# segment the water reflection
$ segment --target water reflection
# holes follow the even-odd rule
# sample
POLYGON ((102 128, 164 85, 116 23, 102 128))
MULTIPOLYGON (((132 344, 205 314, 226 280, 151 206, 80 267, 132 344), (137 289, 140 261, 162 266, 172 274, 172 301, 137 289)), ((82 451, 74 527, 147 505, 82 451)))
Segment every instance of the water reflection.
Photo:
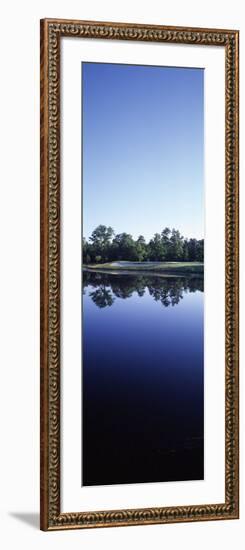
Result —
POLYGON ((124 275, 116 273, 114 274, 83 271, 83 292, 86 293, 86 288, 89 287, 88 295, 96 306, 100 308, 111 307, 114 303, 116 299, 126 299, 131 297, 135 293, 142 298, 147 290, 154 301, 159 301, 164 307, 175 306, 183 299, 185 293, 199 291, 203 292, 204 288, 204 282, 203 277, 166 277, 151 275, 140 275, 130 274, 124 275))
POLYGON ((203 277, 166 277, 145 273, 127 273, 83 272, 84 289, 82 345, 82 435, 83 441, 82 480, 83 486, 130 483, 201 480, 204 474, 204 459, 203 434, 204 430, 203 339, 203 277))

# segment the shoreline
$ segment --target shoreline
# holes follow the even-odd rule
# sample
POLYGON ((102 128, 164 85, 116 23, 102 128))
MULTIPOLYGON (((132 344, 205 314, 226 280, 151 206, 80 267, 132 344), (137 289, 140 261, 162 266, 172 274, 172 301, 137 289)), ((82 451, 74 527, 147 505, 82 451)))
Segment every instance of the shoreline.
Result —
POLYGON ((82 267, 82 271, 92 273, 99 273, 113 275, 138 275, 147 276, 170 277, 179 277, 177 276, 192 278, 190 277, 194 277, 203 278, 204 274, 204 269, 195 269, 187 267, 184 270, 182 267, 164 268, 158 268, 156 267, 144 269, 144 267, 140 267, 132 266, 126 268, 120 267, 105 267, 101 266, 88 267, 87 265, 82 267))

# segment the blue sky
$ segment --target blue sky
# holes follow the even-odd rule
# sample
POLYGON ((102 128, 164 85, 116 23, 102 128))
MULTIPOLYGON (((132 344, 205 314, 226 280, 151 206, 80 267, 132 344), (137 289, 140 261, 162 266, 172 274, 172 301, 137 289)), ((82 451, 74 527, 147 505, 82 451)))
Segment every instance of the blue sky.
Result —
POLYGON ((204 237, 204 125, 203 100, 204 70, 200 69, 95 63, 82 63, 83 115, 83 234, 87 239, 98 224, 111 225, 117 233, 126 232, 132 234, 134 238, 141 234, 148 240, 166 226, 178 228, 184 236, 200 238, 204 237))

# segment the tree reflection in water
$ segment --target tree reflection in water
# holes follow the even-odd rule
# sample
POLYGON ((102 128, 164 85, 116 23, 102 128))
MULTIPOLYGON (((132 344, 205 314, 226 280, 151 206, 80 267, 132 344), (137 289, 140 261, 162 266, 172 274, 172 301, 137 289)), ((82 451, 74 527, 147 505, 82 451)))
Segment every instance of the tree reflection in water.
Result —
POLYGON ((149 294, 155 301, 159 301, 164 307, 174 306, 178 304, 186 292, 196 292, 197 290, 203 292, 204 288, 204 282, 203 277, 165 277, 150 275, 114 274, 83 271, 83 293, 88 286, 94 289, 89 291, 89 295, 94 303, 100 308, 111 307, 117 298, 124 299, 130 298, 135 291, 140 298, 144 295, 147 289, 149 294))
POLYGON ((100 285, 96 290, 89 293, 89 295, 92 299, 92 300, 99 308, 110 307, 114 303, 115 299, 116 298, 113 298, 112 294, 109 289, 106 288, 105 285, 100 285))

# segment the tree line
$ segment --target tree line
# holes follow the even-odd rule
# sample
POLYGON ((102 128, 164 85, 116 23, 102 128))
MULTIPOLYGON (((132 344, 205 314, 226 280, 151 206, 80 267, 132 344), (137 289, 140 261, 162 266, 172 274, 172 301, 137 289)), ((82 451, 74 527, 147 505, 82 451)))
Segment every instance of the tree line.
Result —
POLYGON ((174 229, 164 228, 161 233, 155 233, 147 244, 143 235, 141 235, 136 239, 126 232, 116 234, 111 226, 100 225, 94 229, 88 241, 83 237, 83 246, 82 248, 83 260, 84 264, 97 263, 95 264, 117 261, 196 261, 203 262, 204 256, 204 239, 198 240, 194 238, 187 239, 182 236, 178 230, 174 229))

